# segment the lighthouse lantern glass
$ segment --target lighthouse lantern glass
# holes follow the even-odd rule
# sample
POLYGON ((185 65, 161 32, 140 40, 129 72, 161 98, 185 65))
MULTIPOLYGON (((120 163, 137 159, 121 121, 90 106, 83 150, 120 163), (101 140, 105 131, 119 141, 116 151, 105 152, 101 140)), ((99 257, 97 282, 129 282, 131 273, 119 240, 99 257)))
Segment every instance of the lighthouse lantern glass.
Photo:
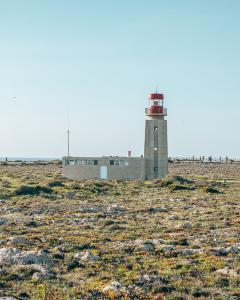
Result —
POLYGON ((151 107, 152 106, 163 106, 163 100, 161 99, 150 99, 149 103, 151 107))

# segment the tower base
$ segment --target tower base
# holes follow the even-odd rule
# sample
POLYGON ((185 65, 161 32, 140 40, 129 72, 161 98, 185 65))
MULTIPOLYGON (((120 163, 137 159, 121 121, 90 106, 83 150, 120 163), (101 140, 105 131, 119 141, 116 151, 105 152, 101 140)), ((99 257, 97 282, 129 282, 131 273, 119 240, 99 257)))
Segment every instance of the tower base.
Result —
POLYGON ((148 117, 145 122, 145 147, 144 151, 145 155, 144 154, 145 162, 145 179, 148 180, 165 177, 168 172, 168 157, 167 134, 167 120, 161 119, 156 117, 154 118, 148 117))

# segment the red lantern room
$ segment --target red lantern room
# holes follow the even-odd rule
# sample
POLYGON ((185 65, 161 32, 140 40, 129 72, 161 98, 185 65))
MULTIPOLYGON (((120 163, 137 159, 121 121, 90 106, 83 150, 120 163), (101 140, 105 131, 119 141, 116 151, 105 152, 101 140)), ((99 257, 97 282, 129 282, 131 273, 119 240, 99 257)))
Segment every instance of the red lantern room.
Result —
POLYGON ((153 93, 149 94, 149 114, 163 114, 163 103, 164 95, 162 94, 156 93, 153 93))

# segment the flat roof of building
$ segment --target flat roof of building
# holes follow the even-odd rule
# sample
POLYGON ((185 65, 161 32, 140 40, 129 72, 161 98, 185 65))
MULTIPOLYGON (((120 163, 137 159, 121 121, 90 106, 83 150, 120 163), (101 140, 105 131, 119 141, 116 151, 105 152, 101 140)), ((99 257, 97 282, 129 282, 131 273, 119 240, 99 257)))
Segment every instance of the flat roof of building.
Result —
POLYGON ((131 157, 115 156, 103 156, 99 157, 91 156, 84 157, 86 156, 82 157, 71 156, 67 157, 69 156, 64 156, 63 159, 77 159, 75 160, 82 159, 100 159, 104 158, 113 159, 141 159, 144 157, 131 157))

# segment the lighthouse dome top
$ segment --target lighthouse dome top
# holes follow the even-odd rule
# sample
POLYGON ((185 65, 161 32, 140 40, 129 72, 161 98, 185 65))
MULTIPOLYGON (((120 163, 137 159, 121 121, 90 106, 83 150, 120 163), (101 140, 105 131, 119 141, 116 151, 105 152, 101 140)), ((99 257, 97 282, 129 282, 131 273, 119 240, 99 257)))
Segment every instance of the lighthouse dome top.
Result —
POLYGON ((157 99, 163 100, 164 99, 164 95, 159 93, 153 93, 149 94, 149 99, 153 99, 152 100, 156 99, 159 100, 157 99))

